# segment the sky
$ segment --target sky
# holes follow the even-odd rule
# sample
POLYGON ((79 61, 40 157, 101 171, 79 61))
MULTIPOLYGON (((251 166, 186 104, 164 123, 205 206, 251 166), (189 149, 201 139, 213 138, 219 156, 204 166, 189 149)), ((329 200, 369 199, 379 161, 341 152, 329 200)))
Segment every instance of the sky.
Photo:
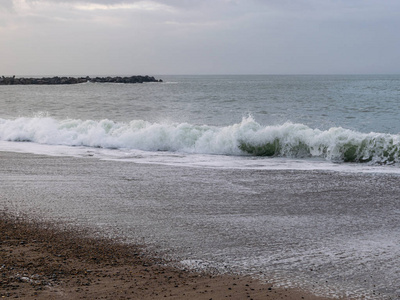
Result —
POLYGON ((0 0, 0 75, 15 75, 19 76, 36 75, 144 75, 189 74, 400 74, 400 0, 394 0, 140 0, 0 0))

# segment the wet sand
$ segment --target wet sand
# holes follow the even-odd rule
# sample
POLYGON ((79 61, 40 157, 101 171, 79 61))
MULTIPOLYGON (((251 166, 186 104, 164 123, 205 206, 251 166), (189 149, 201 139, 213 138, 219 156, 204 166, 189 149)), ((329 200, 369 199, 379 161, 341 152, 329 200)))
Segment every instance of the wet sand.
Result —
POLYGON ((22 219, 12 219, 3 214, 0 218, 0 298, 38 299, 202 299, 325 299, 300 290, 277 288, 271 283, 263 283, 251 278, 232 275, 219 275, 192 271, 174 267, 172 262, 164 261, 149 253, 142 246, 122 244, 116 241, 91 237, 84 231, 80 232, 57 229, 49 223, 27 222, 22 219))

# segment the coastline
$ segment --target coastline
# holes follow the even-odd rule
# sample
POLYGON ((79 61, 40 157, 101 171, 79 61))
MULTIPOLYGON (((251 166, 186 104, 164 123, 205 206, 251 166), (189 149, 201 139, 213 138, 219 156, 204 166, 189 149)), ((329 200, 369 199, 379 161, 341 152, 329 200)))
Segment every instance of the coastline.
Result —
POLYGON ((145 247, 138 245, 127 245, 112 240, 90 237, 83 229, 82 232, 57 229, 54 224, 26 221, 20 218, 11 218, 3 213, 0 219, 1 242, 0 247, 0 268, 2 274, 0 284, 0 298, 43 299, 148 299, 290 299, 322 300, 330 298, 319 297, 298 289, 277 288, 271 283, 263 283, 248 277, 233 275, 218 275, 181 269, 146 252, 145 247))
MULTIPOLYGON (((253 274, 263 273, 262 277, 271 282, 273 292, 286 298, 288 290, 275 288, 293 284, 306 291, 329 297, 385 299, 382 286, 395 287, 386 283, 388 279, 379 280, 382 272, 376 272, 371 268, 359 275, 362 280, 368 279, 361 293, 357 285, 339 281, 337 292, 331 293, 327 275, 345 277, 346 271, 355 269, 342 266, 349 260, 339 249, 332 248, 333 253, 340 253, 340 257, 327 257, 329 263, 317 269, 316 262, 311 256, 287 262, 283 267, 296 273, 292 274, 306 280, 294 281, 289 272, 284 276, 275 276, 273 272, 281 270, 281 266, 276 266, 273 257, 284 257, 285 248, 270 234, 276 230, 277 238, 286 238, 288 242, 296 242, 296 236, 305 236, 285 218, 275 218, 267 235, 254 230, 254 226, 234 226, 227 232, 216 223, 207 221, 210 231, 192 233, 210 210, 201 208, 200 203, 187 200, 188 195, 198 192, 197 199, 213 200, 213 207, 219 207, 218 213, 229 213, 230 219, 240 222, 231 206, 234 196, 224 180, 228 178, 230 182, 251 174, 251 190, 272 193, 268 188, 285 187, 276 189, 278 212, 282 211, 280 199, 290 199, 291 189, 287 190, 287 183, 306 183, 315 190, 313 183, 323 184, 337 192, 335 185, 339 183, 344 187, 335 195, 336 202, 331 201, 331 193, 310 193, 308 188, 302 184, 304 197, 295 197, 296 204, 315 200, 313 208, 327 209, 341 199, 346 200, 351 190, 354 202, 347 206, 348 213, 355 209, 355 217, 364 215, 361 207, 369 212, 376 199, 384 199, 385 207, 397 207, 398 176, 358 175, 322 172, 281 171, 253 172, 199 169, 182 168, 169 166, 127 163, 99 160, 91 156, 78 158, 63 156, 50 156, 24 153, 0 152, 2 170, 0 219, 17 221, 16 229, 20 224, 33 229, 34 234, 44 228, 63 233, 60 240, 64 241, 64 235, 72 238, 71 244, 79 245, 75 237, 109 237, 106 248, 119 252, 112 246, 122 240, 138 245, 147 258, 152 259, 158 267, 172 267, 173 275, 166 276, 180 280, 182 276, 179 262, 187 258, 219 262, 214 252, 221 251, 228 266, 235 262, 235 256, 230 254, 229 241, 233 240, 245 250, 237 255, 253 255, 252 248, 246 249, 255 239, 263 241, 261 250, 269 265, 255 262, 253 274), (209 180, 207 176, 212 176, 212 182, 218 182, 217 191, 228 192, 219 194, 202 188, 209 180), (197 204, 195 213, 184 219, 182 213, 188 214, 186 208, 193 209, 192 204, 197 204), (179 230, 184 220, 191 221, 189 230, 179 230), (174 193, 178 182, 185 188, 184 192, 174 193), (268 179, 274 185, 260 185, 268 179), (162 262, 159 257, 175 260, 162 262), (66 234, 63 229, 70 230, 73 234, 66 234), (221 230, 230 236, 218 234, 221 230), (180 252, 179 245, 187 247, 180 252), (385 187, 384 192, 375 186, 385 187), (290 231, 282 232, 287 227, 290 231), (88 236, 89 230, 94 234, 88 236), (148 248, 141 247, 145 243, 148 248)), ((126 274, 125 268, 136 264, 133 260, 124 262, 125 267, 121 269, 106 269, 113 264, 109 261, 101 265, 83 265, 92 261, 90 257, 83 261, 79 259, 65 262, 56 255, 70 254, 67 244, 55 253, 48 253, 48 246, 59 246, 59 241, 50 239, 53 233, 44 232, 43 244, 26 247, 26 239, 22 245, 12 237, 19 249, 9 258, 14 264, 21 259, 20 251, 28 251, 25 257, 40 251, 43 263, 50 257, 57 266, 72 263, 68 268, 97 270, 100 278, 93 277, 92 285, 99 280, 101 287, 109 285, 104 279, 103 274, 117 274, 112 279, 116 284, 107 287, 105 293, 114 294, 113 288, 121 287, 127 290, 145 274, 149 274, 149 268, 136 271, 137 277, 126 274)), ((174 294, 180 286, 171 285, 162 278, 158 280, 155 273, 166 271, 158 269, 147 280, 140 283, 142 289, 161 292, 172 291, 162 296, 183 298, 174 294)), ((222 280, 219 276, 213 284, 203 281, 202 286, 206 290, 231 292, 225 296, 234 296, 229 288, 235 281, 219 286, 222 280)), ((85 285, 67 285, 74 281, 82 280, 87 277, 76 277, 74 273, 68 273, 67 283, 63 283, 63 294, 66 290, 87 289, 85 285)), ((332 227, 314 226, 305 227, 309 234, 329 233, 332 227)), ((16 276, 18 272, 6 274, 0 288, 1 295, 5 295, 7 282, 16 276)), ((5 235, 0 234, 1 248, 0 255, 7 254, 5 235)), ((20 271, 30 263, 38 260, 38 256, 21 261, 20 271)), ((185 278, 194 273, 195 284, 200 286, 198 274, 189 270, 185 278)), ((302 242, 303 247, 310 247, 316 242, 311 239, 302 242)), ((234 207, 242 212, 254 207, 256 203, 252 206, 234 207)), ((100 239, 84 240, 82 244, 97 243, 100 239)), ((34 276, 36 269, 41 269, 39 264, 27 275, 34 276)), ((271 201, 266 216, 275 207, 271 201)), ((349 251, 349 259, 354 259, 356 253, 349 251)), ((300 299, 299 294, 296 290, 292 299, 300 299)), ((266 299, 264 294, 258 298, 251 294, 252 299, 266 299)), ((246 293, 246 284, 257 290, 247 282, 242 287, 246 293)), ((192 297, 197 290, 191 293, 181 292, 192 297)), ((390 219, 391 214, 385 214, 387 223, 390 219)), ((261 290, 265 291, 266 285, 261 282, 261 290)), ((222 298, 208 294, 209 298, 217 299, 222 298)), ((263 206, 258 206, 257 213, 262 212, 263 206)), ((147 299, 140 295, 131 299, 147 299)), ((17 233, 10 231, 8 236, 13 237, 17 233)), ((245 294, 235 299, 247 299, 245 294)), ((351 242, 364 241, 364 237, 351 242)), ((153 299, 155 295, 147 295, 148 299, 153 299)), ((97 291, 99 285, 90 287, 97 291)), ((20 281, 9 281, 18 285, 20 281)), ((0 267, 7 264, 0 261, 0 267)), ((228 270, 222 266, 223 273, 228 270)))

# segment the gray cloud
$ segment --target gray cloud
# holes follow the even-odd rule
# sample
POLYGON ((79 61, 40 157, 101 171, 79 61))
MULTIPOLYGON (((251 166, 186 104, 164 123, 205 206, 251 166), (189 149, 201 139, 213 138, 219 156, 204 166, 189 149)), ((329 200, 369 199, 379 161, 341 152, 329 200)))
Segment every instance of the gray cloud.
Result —
POLYGON ((0 11, 3 10, 12 11, 13 5, 13 0, 2 0, 0 3, 0 11))
POLYGON ((102 4, 111 5, 119 3, 129 3, 141 1, 142 0, 129 0, 131 1, 123 0, 26 0, 26 2, 31 3, 39 4, 44 2, 57 3, 89 3, 102 4))
POLYGON ((400 2, 392 0, 385 1, 303 0, 294 1, 282 0, 144 0, 140 1, 98 0, 20 0, 15 2, 11 13, 12 1, 3 2, 0 11, 0 39, 9 46, 0 48, 0 55, 6 55, 8 63, 0 67, 1 73, 26 74, 125 74, 140 73, 162 74, 171 73, 375 73, 400 72, 400 54, 399 22, 400 2))

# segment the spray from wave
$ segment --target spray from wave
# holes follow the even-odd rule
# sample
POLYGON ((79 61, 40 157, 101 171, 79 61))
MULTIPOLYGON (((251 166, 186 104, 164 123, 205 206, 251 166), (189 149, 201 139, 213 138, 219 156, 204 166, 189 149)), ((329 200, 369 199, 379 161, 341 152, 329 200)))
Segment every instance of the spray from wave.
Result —
POLYGON ((262 126, 251 117, 243 118, 241 122, 230 126, 220 127, 182 123, 152 123, 142 120, 135 120, 128 123, 116 122, 107 119, 99 121, 70 119, 60 120, 45 116, 32 118, 0 119, 0 140, 30 142, 53 145, 83 146, 116 149, 133 149, 151 151, 165 151, 207 154, 234 155, 248 155, 276 157, 305 158, 317 157, 336 162, 368 162, 374 164, 396 164, 400 162, 400 135, 377 133, 362 133, 338 127, 323 131, 300 124, 287 123, 277 126, 262 126))

